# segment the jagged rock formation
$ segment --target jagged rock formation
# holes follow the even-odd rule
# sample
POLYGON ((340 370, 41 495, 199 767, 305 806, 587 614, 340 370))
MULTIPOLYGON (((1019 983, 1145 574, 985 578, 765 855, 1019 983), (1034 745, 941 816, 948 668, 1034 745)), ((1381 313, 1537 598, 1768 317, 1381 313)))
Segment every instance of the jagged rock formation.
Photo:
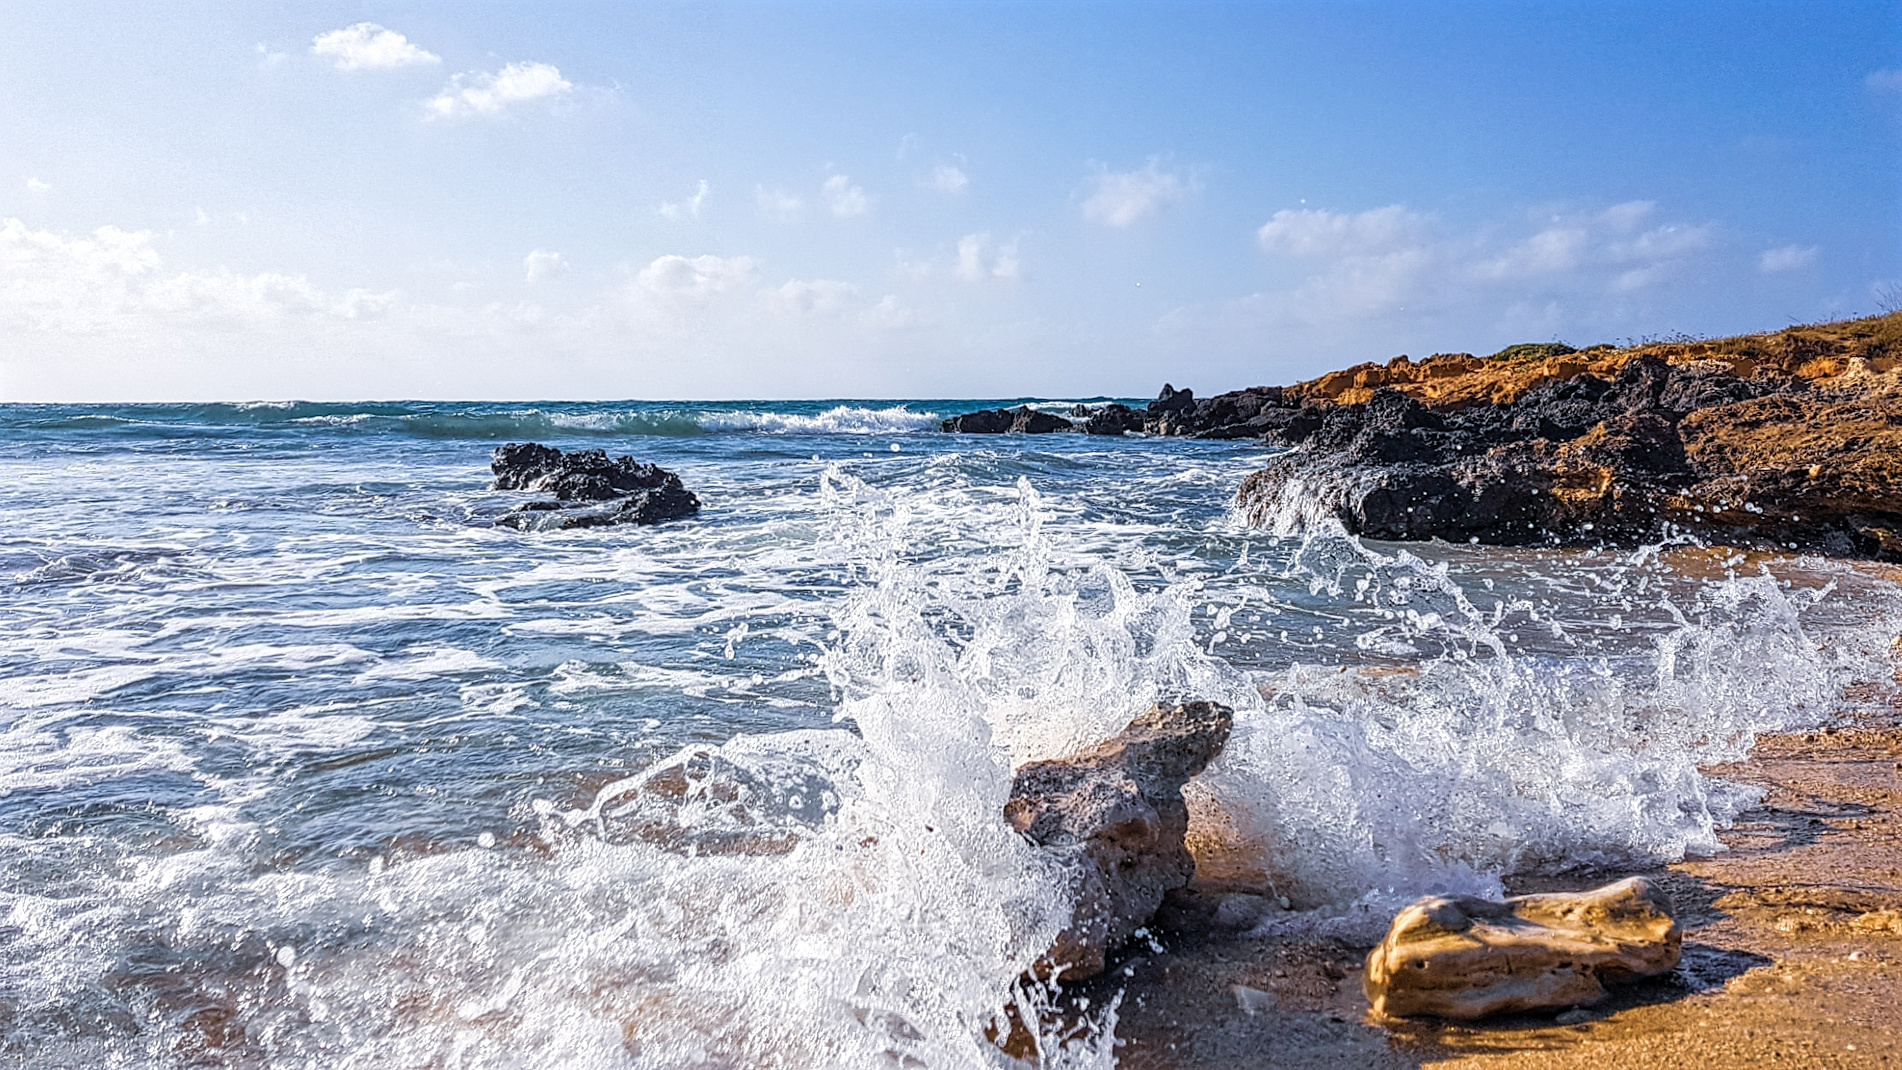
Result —
POLYGON ((1480 361, 1463 355, 1341 371, 1284 391, 1272 440, 1295 446, 1243 482, 1238 501, 1255 524, 1289 534, 1323 517, 1338 517, 1352 532, 1376 538, 1474 540, 1495 544, 1633 542, 1681 531, 1732 544, 1814 549, 1840 554, 1902 560, 1902 316, 1889 316, 1774 336, 1619 351, 1540 352, 1480 361))
POLYGON ((1606 997, 1606 983, 1663 975, 1677 967, 1683 937, 1668 896, 1648 879, 1633 877, 1589 892, 1521 896, 1500 903, 1469 897, 1426 897, 1397 914, 1385 938, 1368 956, 1363 986, 1377 1017, 1433 1016, 1469 1020, 1500 1012, 1571 1008, 1594 1004, 1606 997))
POLYGON ((1011 432, 1037 434, 1071 430, 1075 427, 1070 420, 1024 406, 1013 409, 979 410, 942 420, 940 431, 956 433, 1007 433, 1011 432))
POLYGON ((1184 843, 1189 817, 1180 787, 1222 751, 1232 726, 1232 710, 1215 702, 1159 703, 1134 718, 1121 734, 1086 752, 1064 759, 1030 763, 1018 770, 1004 814, 1014 828, 1035 843, 1064 860, 1070 872, 1076 907, 1071 923, 1038 966, 1039 973, 1073 979, 1102 971, 1107 953, 1149 922, 1168 891, 1185 886, 1194 875, 1194 861, 1184 843))
POLYGON ((676 474, 626 456, 611 461, 602 449, 567 452, 533 443, 507 443, 493 451, 491 467, 495 475, 494 489, 553 492, 554 500, 531 501, 498 519, 495 524, 525 530, 550 530, 622 524, 651 524, 692 515, 699 510, 698 498, 684 487, 676 474))

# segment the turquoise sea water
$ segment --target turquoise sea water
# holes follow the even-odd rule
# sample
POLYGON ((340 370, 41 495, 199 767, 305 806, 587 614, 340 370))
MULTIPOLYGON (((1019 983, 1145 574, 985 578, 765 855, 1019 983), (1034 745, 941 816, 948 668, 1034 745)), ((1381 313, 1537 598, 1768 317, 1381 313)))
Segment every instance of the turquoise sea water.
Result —
MULTIPOLYGON (((1693 545, 1593 551, 1366 544, 1326 528, 1279 540, 1244 527, 1229 507, 1236 486, 1269 452, 1260 444, 1128 437, 940 435, 937 419, 995 401, 800 403, 431 403, 0 407, 0 1058, 34 1066, 1004 1066, 983 1035, 1068 912, 1061 874, 1002 825, 1011 766, 1100 741, 1155 697, 1200 694, 1237 708, 1235 740, 1191 792, 1204 874, 1290 898, 1268 927, 1362 935, 1396 902, 1430 889, 1491 890, 1512 871, 1675 858, 1720 849, 1713 832, 1751 799, 1696 767, 1741 752, 1755 732, 1826 720, 1849 682, 1886 679, 1885 649, 1902 616, 1895 586, 1840 562, 1752 557, 1693 545), (503 440, 630 453, 678 472, 704 503, 699 518, 650 528, 526 534, 489 525, 522 496, 488 490, 488 451, 503 440)), ((1051 1065, 1111 1065, 1107 1042, 1048 1043, 1051 1065)))

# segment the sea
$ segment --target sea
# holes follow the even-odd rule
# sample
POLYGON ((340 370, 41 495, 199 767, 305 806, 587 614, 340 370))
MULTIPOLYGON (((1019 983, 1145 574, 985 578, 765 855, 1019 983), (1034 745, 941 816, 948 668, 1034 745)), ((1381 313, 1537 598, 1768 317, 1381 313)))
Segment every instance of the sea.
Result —
POLYGON ((945 415, 1027 401, 1060 413, 1092 398, 728 403, 340 403, 0 406, 0 1064, 48 1068, 1113 1067, 1116 1000, 1069 1007, 1025 973, 1071 915, 1062 864, 1012 833, 1001 816, 1015 766, 1088 749, 1162 698, 1213 698, 1236 711, 1227 749, 1187 790, 1200 880, 1277 904, 1241 938, 1375 939, 1398 905, 1428 892, 1495 894, 1515 875, 1646 866, 1723 851, 1718 833, 1758 796, 1700 768, 1743 756, 1758 733, 1822 726, 1893 675, 1902 590, 1870 565, 1669 540, 1635 549, 1368 543, 1325 521, 1275 535, 1242 522, 1235 488, 1274 451, 1263 444, 1173 438, 940 434, 945 415), (652 526, 524 533, 492 523, 525 495, 491 490, 490 451, 507 440, 601 449, 675 470, 703 504, 698 517, 652 526), (996 1043, 1014 1019, 1035 1035, 1029 1057, 996 1043))

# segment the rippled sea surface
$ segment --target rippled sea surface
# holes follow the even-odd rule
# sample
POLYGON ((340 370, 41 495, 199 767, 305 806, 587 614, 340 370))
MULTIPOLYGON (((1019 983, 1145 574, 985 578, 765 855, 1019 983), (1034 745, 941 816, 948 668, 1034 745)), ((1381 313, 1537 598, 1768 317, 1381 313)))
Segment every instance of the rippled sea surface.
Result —
MULTIPOLYGON (((1886 680, 1902 603, 1892 582, 1844 563, 1677 545, 1618 551, 1363 544, 1334 529, 1277 539, 1243 527, 1229 508, 1236 485, 1268 454, 1259 444, 1128 438, 939 435, 936 419, 988 403, 442 404, 0 407, 0 1061, 42 1067, 1013 1066, 990 1040, 1009 1005, 1034 1022, 1041 994, 1018 980, 1069 915, 1063 875, 1002 823, 1012 766, 1100 742, 1159 696, 1217 697, 1238 711, 1230 747, 1189 792, 1204 878, 1289 899, 1264 928, 1365 936, 1397 902, 1429 890, 1491 891, 1511 872, 1673 859, 1721 849, 1714 833, 1752 798, 1697 768, 1742 753, 1755 733, 1827 721, 1848 684, 1886 680), (704 503, 699 518, 653 527, 525 534, 489 524, 523 496, 489 490, 488 451, 505 439, 627 453, 676 471, 704 503)), ((1084 1032, 1040 1038, 1044 1065, 1113 1066, 1111 1009, 1084 1032)))

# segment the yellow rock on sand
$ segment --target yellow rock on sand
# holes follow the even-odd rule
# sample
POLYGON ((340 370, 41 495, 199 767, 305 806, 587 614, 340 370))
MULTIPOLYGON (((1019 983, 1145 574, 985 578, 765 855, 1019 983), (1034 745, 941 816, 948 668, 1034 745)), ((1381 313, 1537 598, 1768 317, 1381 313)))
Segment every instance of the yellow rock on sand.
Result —
POLYGON ((1683 938, 1667 894, 1645 877, 1633 877, 1588 892, 1531 895, 1495 902, 1469 897, 1425 897, 1401 911, 1367 961, 1363 987, 1377 1017, 1433 1016, 1468 1020, 1500 1012, 1576 1007, 1596 1003, 1606 995, 1605 982, 1657 976, 1676 968, 1683 938))

